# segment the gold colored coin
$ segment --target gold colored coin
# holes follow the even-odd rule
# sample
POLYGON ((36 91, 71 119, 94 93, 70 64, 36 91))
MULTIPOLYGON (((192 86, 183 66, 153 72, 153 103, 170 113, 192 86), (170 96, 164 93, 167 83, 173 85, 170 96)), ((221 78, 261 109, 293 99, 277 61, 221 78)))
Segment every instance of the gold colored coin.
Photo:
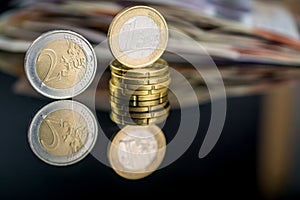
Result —
POLYGON ((169 114, 170 113, 167 113, 158 117, 150 118, 133 118, 125 116, 121 116, 113 112, 110 112, 110 116, 111 120, 115 122, 116 124, 127 125, 138 125, 143 126, 155 124, 159 124, 165 121, 167 118, 169 114))
POLYGON ((125 99, 126 101, 126 99, 130 101, 149 101, 164 98, 162 97, 167 96, 168 92, 168 90, 167 90, 164 92, 156 94, 146 95, 125 95, 121 93, 117 93, 117 91, 111 91, 110 89, 110 95, 112 95, 118 98, 125 99))
POLYGON ((158 169, 162 162, 165 156, 166 148, 166 140, 164 134, 160 128, 154 124, 150 126, 126 126, 119 131, 114 137, 111 143, 108 147, 108 159, 113 170, 120 176, 124 178, 134 180, 143 178, 148 176, 158 169))
POLYGON ((156 90, 165 88, 169 86, 171 82, 170 76, 169 79, 163 82, 155 84, 130 84, 118 82, 113 82, 114 85, 118 87, 130 90, 139 91, 143 91, 156 90))
POLYGON ((131 90, 122 88, 117 86, 113 84, 111 80, 109 82, 109 86, 110 92, 112 95, 119 96, 117 95, 129 96, 133 95, 140 96, 149 96, 154 95, 163 96, 167 93, 168 89, 167 87, 165 88, 158 89, 154 90, 131 90))
POLYGON ((123 76, 118 75, 113 72, 111 72, 111 79, 113 83, 117 85, 117 84, 121 83, 122 84, 128 84, 141 85, 148 84, 146 85, 153 84, 157 84, 168 81, 170 78, 169 73, 164 74, 161 76, 152 77, 146 78, 138 78, 123 76))
POLYGON ((160 58, 152 64, 148 66, 141 68, 129 68, 126 66, 122 64, 117 60, 116 59, 111 62, 110 64, 110 68, 112 72, 121 76, 131 77, 138 78, 150 78, 156 76, 160 76, 168 73, 168 64, 165 60, 160 58))
POLYGON ((135 68, 144 67, 150 65, 160 58, 166 48, 168 40, 168 29, 167 24, 163 16, 155 9, 147 6, 134 6, 125 9, 115 16, 109 27, 108 34, 109 46, 113 55, 119 62, 128 67, 135 68))
POLYGON ((138 101, 134 100, 126 99, 119 98, 112 95, 110 95, 110 101, 111 101, 117 104, 128 105, 128 106, 137 107, 154 106, 156 106, 165 102, 168 100, 168 97, 166 96, 163 97, 158 99, 146 101, 138 101))
POLYGON ((40 126, 39 130, 39 134, 40 142, 44 150, 50 154, 58 156, 67 156, 77 152, 77 151, 81 149, 85 142, 87 137, 88 131, 86 122, 82 116, 78 113, 74 111, 70 110, 62 109, 63 110, 58 110, 51 113, 43 120, 40 126))
POLYGON ((59 89, 64 89, 72 87, 80 81, 84 75, 86 70, 86 57, 81 47, 74 43, 68 40, 57 40, 51 42, 44 47, 39 54, 36 63, 36 72, 42 83, 52 88, 59 89))
POLYGON ((160 116, 168 114, 170 110, 170 104, 167 104, 167 106, 159 110, 152 111, 148 112, 131 112, 120 110, 114 107, 112 107, 112 112, 113 112, 120 116, 128 117, 137 119, 152 118, 160 117, 160 116))
POLYGON ((135 106, 128 106, 128 102, 127 104, 114 103, 116 102, 110 101, 111 108, 117 110, 125 112, 150 112, 162 109, 166 107, 169 103, 168 99, 167 101, 164 102, 160 104, 152 106, 145 106, 141 107, 135 106))

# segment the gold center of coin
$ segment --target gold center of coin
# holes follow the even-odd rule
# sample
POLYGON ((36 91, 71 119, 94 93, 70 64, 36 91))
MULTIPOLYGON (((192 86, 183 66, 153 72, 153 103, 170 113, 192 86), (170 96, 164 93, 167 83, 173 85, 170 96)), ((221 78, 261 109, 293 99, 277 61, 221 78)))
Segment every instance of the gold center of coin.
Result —
POLYGON ((78 83, 82 78, 86 70, 86 57, 81 47, 74 43, 67 40, 56 40, 46 45, 41 51, 37 59, 36 66, 37 75, 43 83, 49 87, 57 89, 64 89, 72 87, 78 83))
POLYGON ((75 153, 80 149, 81 149, 85 142, 88 134, 87 126, 86 122, 82 116, 78 113, 71 110, 58 110, 49 114, 43 121, 40 126, 39 131, 39 138, 43 148, 50 154, 58 156, 66 156, 75 153))

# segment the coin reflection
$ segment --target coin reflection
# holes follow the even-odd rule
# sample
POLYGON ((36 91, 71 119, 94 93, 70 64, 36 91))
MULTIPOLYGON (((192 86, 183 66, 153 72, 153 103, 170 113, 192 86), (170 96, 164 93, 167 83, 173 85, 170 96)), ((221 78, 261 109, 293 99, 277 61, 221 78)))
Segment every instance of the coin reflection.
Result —
POLYGON ((72 110, 58 110, 51 113, 43 120, 40 126, 39 130, 39 134, 40 142, 42 146, 48 153, 59 156, 64 156, 69 155, 78 151, 83 145, 85 143, 88 132, 87 131, 87 125, 85 120, 82 115, 72 110))
POLYGON ((78 162, 86 156, 94 146, 98 132, 96 119, 92 112, 84 105, 78 102, 70 100, 62 100, 60 101, 56 101, 49 104, 40 109, 33 118, 29 128, 28 136, 30 147, 37 157, 49 164, 56 165, 69 165, 78 162))
POLYGON ((59 89, 64 89, 72 87, 80 81, 84 75, 86 71, 86 57, 83 51, 83 49, 76 44, 67 40, 58 40, 48 43, 41 51, 37 59, 36 68, 37 74, 40 79, 46 85, 52 88, 59 89))
POLYGON ((142 126, 132 126, 128 125, 121 129, 114 137, 110 145, 109 144, 108 155, 109 161, 112 167, 116 173, 123 177, 127 179, 140 179, 145 177, 149 175, 155 171, 159 166, 163 160, 165 155, 166 147, 166 142, 164 134, 160 128, 156 125, 142 126))

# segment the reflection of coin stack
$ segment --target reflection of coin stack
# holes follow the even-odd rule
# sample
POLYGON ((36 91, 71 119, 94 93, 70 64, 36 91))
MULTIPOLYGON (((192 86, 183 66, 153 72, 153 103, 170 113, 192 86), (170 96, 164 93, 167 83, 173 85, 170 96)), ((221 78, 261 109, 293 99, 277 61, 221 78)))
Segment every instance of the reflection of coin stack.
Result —
POLYGON ((111 98, 110 101, 112 111, 110 116, 115 123, 125 125, 141 125, 158 124, 166 120, 170 109, 170 105, 167 97, 170 80, 168 64, 164 59, 159 59, 151 65, 141 68, 130 68, 123 65, 116 60, 112 61, 110 65, 111 73, 111 77, 109 85, 111 98))

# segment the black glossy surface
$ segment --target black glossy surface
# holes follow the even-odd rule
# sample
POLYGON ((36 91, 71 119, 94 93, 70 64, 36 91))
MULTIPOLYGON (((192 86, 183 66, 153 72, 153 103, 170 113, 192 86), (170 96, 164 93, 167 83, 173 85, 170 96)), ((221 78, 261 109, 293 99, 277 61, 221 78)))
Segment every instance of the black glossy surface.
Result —
MULTIPOLYGON (((96 197, 96 199, 103 199, 108 195, 112 197, 116 195, 136 198, 167 196, 180 194, 187 197, 193 195, 198 199, 211 199, 217 196, 232 199, 259 199, 259 194, 257 184, 257 175, 256 170, 257 164, 256 157, 257 133, 260 110, 261 96, 252 96, 228 99, 226 123, 222 135, 214 149, 203 159, 198 159, 198 153, 209 123, 210 113, 210 104, 200 105, 201 114, 200 129, 194 141, 188 150, 177 161, 141 180, 131 181, 120 177, 110 168, 100 162, 91 155, 78 163, 67 167, 56 167, 48 165, 37 158, 32 152, 28 144, 27 131, 30 121, 37 111, 52 100, 43 100, 14 94, 10 88, 16 79, 0 72, 0 85, 1 90, 0 107, 1 113, 0 117, 1 127, 0 154, 1 161, 0 170, 0 199, 70 199, 74 197, 96 197)), ((164 130, 168 141, 172 138, 174 123, 180 115, 180 111, 172 109, 164 130)), ((103 129, 114 130, 114 124, 110 120, 107 112, 98 111, 97 115, 101 117, 101 125, 103 129)))

